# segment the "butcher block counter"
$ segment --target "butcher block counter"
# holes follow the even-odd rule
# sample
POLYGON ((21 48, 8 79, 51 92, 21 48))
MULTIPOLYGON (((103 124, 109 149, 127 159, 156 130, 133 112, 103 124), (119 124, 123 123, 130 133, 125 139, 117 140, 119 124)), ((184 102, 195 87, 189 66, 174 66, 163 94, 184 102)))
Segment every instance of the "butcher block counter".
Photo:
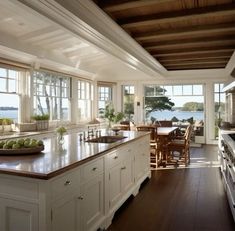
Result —
MULTIPOLYGON (((114 214, 130 195, 136 195, 142 182, 147 178, 151 177, 149 154, 149 146, 150 138, 149 133, 132 131, 120 131, 117 136, 125 137, 112 143, 103 143, 87 142, 81 139, 79 133, 73 132, 65 135, 63 144, 59 146, 56 135, 43 139, 44 145, 44 150, 38 154, 7 156, 0 156, 0 211, 0 231, 11 230, 37 231, 84 230, 94 230, 107 228, 111 223, 114 214)), ((112 131, 106 133, 104 129, 99 136, 116 136, 112 131)))

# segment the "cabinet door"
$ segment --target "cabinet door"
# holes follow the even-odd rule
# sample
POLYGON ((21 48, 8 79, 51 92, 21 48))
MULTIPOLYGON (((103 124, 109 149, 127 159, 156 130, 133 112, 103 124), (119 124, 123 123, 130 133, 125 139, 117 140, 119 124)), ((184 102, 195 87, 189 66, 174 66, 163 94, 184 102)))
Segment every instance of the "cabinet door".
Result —
POLYGON ((142 166, 143 174, 149 171, 150 169, 150 150, 149 143, 145 144, 147 143, 144 143, 141 150, 142 166))
POLYGON ((55 201, 53 205, 51 213, 52 227, 52 231, 63 231, 67 230, 72 231, 77 231, 81 230, 80 227, 80 197, 76 196, 75 196, 67 198, 68 197, 55 201))
POLYGON ((124 193, 130 189, 133 185, 134 184, 133 169, 133 162, 131 157, 128 158, 122 162, 120 170, 121 176, 120 183, 121 181, 121 192, 124 193))
POLYGON ((142 177, 143 173, 143 166, 144 166, 142 153, 138 151, 135 155, 135 163, 134 161, 135 167, 135 180, 136 182, 142 177))
POLYGON ((20 202, 15 200, 0 198, 0 231, 38 231, 38 205, 36 204, 24 202, 20 202))
POLYGON ((122 195, 121 182, 121 169, 122 163, 119 163, 119 164, 109 170, 109 182, 108 186, 109 194, 109 209, 113 208, 113 207, 120 199, 122 195))
POLYGON ((83 199, 82 198, 81 205, 81 216, 82 230, 86 231, 89 230, 97 230, 99 227, 104 218, 104 183, 103 174, 98 175, 98 176, 84 184, 81 189, 81 195, 83 199))

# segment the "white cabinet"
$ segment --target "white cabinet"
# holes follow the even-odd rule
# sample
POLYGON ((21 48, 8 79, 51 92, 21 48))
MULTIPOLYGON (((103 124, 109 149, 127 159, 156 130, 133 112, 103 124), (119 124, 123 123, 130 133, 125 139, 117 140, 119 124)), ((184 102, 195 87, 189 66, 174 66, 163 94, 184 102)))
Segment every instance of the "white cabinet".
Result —
POLYGON ((37 231, 39 230, 38 225, 38 205, 33 203, 19 201, 10 199, 0 198, 0 231, 37 231))
POLYGON ((104 210, 104 199, 103 158, 99 158, 95 160, 88 163, 82 166, 77 170, 63 175, 52 181, 51 185, 52 193, 52 198, 59 198, 53 202, 51 214, 52 226, 52 231, 62 231, 66 230, 73 231, 82 231, 97 230, 101 226, 103 221, 105 217, 104 210))
POLYGON ((96 230, 100 227, 101 227, 103 222, 105 218, 104 207, 104 178, 103 174, 99 174, 99 175, 82 185, 81 190, 81 198, 82 196, 81 205, 81 222, 82 226, 81 230, 87 231, 90 230, 96 230))
POLYGON ((60 199, 59 199, 53 203, 51 210, 52 231, 63 231, 67 230, 72 231, 76 231, 81 230, 80 215, 80 205, 81 199, 77 196, 73 196, 71 197, 67 197, 60 199))
POLYGON ((106 155, 105 160, 107 170, 106 179, 105 184, 106 182, 106 203, 107 203, 106 207, 107 211, 111 214, 115 212, 121 205, 132 193, 132 188, 134 184, 133 158, 132 147, 133 146, 129 145, 128 146, 120 148, 106 155))
POLYGON ((146 177, 146 173, 150 172, 149 171, 150 161, 150 151, 149 142, 150 142, 148 137, 146 137, 137 142, 135 141, 133 144, 134 148, 135 146, 134 158, 134 162, 135 182, 142 181, 144 177, 145 179, 146 177))

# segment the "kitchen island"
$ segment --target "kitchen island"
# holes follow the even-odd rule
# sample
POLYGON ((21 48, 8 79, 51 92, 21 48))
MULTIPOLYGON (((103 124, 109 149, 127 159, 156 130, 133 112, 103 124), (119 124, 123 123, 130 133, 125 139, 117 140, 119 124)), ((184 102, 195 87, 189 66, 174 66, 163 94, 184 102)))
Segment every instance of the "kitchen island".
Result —
MULTIPOLYGON (((148 177, 151 177, 149 162, 149 133, 144 132, 124 131, 118 134, 124 138, 112 143, 99 143, 80 141, 79 133, 73 132, 65 136, 65 143, 59 146, 55 135, 43 140, 45 148, 42 153, 33 155, 9 156, 0 156, 0 231, 11 230, 38 231, 55 230, 53 231, 68 230, 96 230, 99 228, 107 228, 111 223, 113 216, 116 211, 126 200, 131 194, 136 195, 142 182, 148 177)), ((101 136, 107 135, 103 130, 101 136)), ((115 136, 109 132, 109 135, 115 136)))

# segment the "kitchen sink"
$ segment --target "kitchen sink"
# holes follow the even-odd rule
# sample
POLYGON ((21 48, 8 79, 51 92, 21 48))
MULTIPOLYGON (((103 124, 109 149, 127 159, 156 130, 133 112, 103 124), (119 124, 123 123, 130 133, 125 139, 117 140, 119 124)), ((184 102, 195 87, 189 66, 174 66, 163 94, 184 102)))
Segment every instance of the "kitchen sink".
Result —
POLYGON ((92 139, 87 140, 86 142, 101 143, 113 143, 121 140, 127 137, 123 136, 99 136, 101 137, 97 137, 92 139))

